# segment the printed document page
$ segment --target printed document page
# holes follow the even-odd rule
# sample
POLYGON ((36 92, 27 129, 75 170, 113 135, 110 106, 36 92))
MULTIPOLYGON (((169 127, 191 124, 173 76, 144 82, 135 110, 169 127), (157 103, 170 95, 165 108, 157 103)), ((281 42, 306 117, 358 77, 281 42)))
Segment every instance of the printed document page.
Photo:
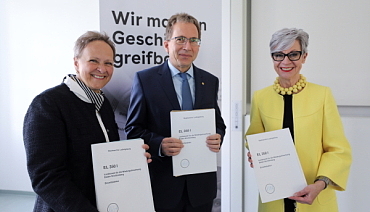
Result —
POLYGON ((203 109, 201 110, 179 111, 171 111, 171 136, 182 140, 184 146, 179 154, 172 157, 173 163, 173 175, 176 176, 201 173, 217 171, 217 154, 209 149, 206 144, 206 139, 209 135, 216 134, 215 115, 215 109, 203 109))
POLYGON ((145 150, 141 147, 144 143, 142 139, 133 139, 131 140, 126 140, 113 142, 101 143, 91 145, 92 151, 96 195, 97 203, 97 207, 99 211, 106 211, 113 212, 124 211, 147 212, 155 211, 153 201, 148 168, 147 159, 144 155, 145 150))
POLYGON ((247 140, 252 157, 256 179, 258 186, 262 203, 268 202, 292 196, 296 192, 301 190, 308 185, 307 184, 301 166, 289 129, 284 129, 251 135, 247 135, 247 140))

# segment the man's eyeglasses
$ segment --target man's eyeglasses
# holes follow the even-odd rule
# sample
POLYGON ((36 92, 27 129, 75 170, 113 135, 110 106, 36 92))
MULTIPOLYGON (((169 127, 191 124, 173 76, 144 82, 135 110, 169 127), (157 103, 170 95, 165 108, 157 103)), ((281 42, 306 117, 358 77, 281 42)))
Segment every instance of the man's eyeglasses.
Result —
POLYGON ((193 37, 191 38, 187 38, 183 36, 178 36, 180 37, 175 37, 168 40, 175 40, 176 43, 180 45, 184 45, 189 41, 191 46, 199 46, 201 43, 201 39, 193 37))
POLYGON ((288 57, 290 61, 295 61, 299 60, 302 54, 302 51, 293 51, 287 54, 283 54, 285 53, 279 52, 271 53, 272 59, 275 61, 283 61, 286 55, 288 57))

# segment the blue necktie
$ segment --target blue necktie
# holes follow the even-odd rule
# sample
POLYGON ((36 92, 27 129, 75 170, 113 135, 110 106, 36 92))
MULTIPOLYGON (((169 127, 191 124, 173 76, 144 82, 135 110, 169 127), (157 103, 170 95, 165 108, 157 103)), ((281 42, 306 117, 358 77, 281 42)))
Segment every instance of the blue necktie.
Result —
POLYGON ((191 93, 190 88, 187 77, 187 73, 179 73, 182 78, 182 110, 192 110, 193 108, 192 96, 191 93))

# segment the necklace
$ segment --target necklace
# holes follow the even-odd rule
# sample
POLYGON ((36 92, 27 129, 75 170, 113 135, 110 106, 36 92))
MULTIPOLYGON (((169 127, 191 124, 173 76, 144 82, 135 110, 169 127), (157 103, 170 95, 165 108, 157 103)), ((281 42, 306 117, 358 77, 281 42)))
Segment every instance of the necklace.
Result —
POLYGON ((280 86, 279 82, 279 78, 278 76, 274 82, 273 88, 278 94, 285 95, 292 95, 293 93, 297 93, 305 87, 307 82, 306 83, 306 78, 301 74, 300 73, 300 78, 296 84, 288 88, 284 88, 280 86))

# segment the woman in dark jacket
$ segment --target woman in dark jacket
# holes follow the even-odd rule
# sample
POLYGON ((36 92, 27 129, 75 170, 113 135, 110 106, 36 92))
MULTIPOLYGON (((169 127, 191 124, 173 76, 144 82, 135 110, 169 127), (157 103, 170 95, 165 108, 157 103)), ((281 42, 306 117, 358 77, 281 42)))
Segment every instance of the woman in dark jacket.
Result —
POLYGON ((25 117, 23 135, 27 158, 27 166, 33 188, 37 196, 34 211, 40 212, 59 211, 67 212, 80 211, 97 211, 96 206, 95 192, 91 151, 91 144, 119 140, 118 129, 110 103, 101 90, 112 78, 115 49, 114 44, 107 35, 90 31, 81 36, 75 43, 74 65, 76 70, 76 75, 71 74, 65 77, 61 84, 47 90, 36 96, 29 108, 25 117))

